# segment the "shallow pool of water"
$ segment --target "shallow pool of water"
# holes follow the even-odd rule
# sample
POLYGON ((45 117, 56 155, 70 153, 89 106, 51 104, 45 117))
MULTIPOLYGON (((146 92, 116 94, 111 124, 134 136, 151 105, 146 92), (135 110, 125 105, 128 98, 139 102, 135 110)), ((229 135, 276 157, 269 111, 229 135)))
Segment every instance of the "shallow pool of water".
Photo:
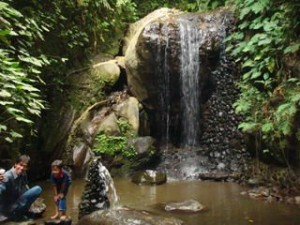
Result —
MULTIPOLYGON (((251 199, 240 194, 243 190, 242 187, 234 183, 190 181, 171 182, 158 186, 141 186, 131 183, 130 180, 122 178, 114 180, 117 193, 119 197, 119 203, 120 205, 142 210, 147 210, 162 215, 175 217, 181 219, 185 225, 242 225, 246 224, 267 225, 300 225, 300 206, 281 203, 269 203, 264 201, 251 199), (165 212, 160 204, 162 203, 183 201, 190 199, 195 199, 207 208, 200 213, 179 213, 165 212)), ((68 195, 68 214, 72 217, 74 222, 77 222, 78 212, 78 206, 84 186, 84 181, 80 180, 74 180, 68 195)), ((48 207, 44 215, 44 218, 50 217, 54 212, 54 206, 52 202, 52 185, 48 182, 41 182, 44 191, 42 195, 48 207)))

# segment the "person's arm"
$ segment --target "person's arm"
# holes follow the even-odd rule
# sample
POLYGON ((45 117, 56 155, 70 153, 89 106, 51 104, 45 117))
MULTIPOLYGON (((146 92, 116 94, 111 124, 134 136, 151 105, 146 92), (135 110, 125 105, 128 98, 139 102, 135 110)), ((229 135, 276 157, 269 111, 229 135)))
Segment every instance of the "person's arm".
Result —
POLYGON ((68 189, 71 182, 71 178, 69 174, 68 173, 64 171, 64 175, 63 182, 61 187, 60 194, 62 198, 67 194, 68 189))
POLYGON ((54 199, 55 203, 56 202, 60 199, 62 198, 60 194, 60 193, 57 192, 57 187, 54 183, 53 185, 54 199))
POLYGON ((54 195, 54 200, 56 203, 58 199, 58 195, 56 182, 53 176, 52 175, 51 173, 50 179, 52 184, 52 187, 54 195))
POLYGON ((26 173, 22 175, 22 182, 23 180, 22 184, 22 188, 23 192, 27 192, 25 191, 29 190, 28 180, 27 173, 26 173))
POLYGON ((64 198, 66 194, 66 189, 65 184, 62 184, 60 193, 58 194, 59 198, 64 198))
POLYGON ((53 186, 53 190, 54 196, 57 196, 58 195, 57 190, 57 188, 55 184, 51 185, 53 186))

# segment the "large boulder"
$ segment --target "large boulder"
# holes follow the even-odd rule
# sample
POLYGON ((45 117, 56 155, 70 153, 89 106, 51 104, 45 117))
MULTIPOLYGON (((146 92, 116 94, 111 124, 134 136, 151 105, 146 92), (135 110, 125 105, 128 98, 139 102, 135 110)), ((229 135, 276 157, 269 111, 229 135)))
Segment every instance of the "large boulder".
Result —
POLYGON ((178 88, 180 80, 180 71, 181 39, 181 27, 188 23, 201 37, 201 42, 199 48, 199 65, 201 62, 201 69, 199 77, 204 83, 211 70, 215 63, 210 60, 220 53, 224 37, 222 35, 226 21, 224 18, 229 12, 222 12, 207 14, 184 13, 172 10, 161 9, 149 15, 138 22, 131 28, 134 32, 129 32, 129 37, 127 37, 130 41, 126 50, 125 57, 125 62, 129 88, 139 101, 143 102, 148 108, 158 108, 158 88, 162 78, 156 77, 165 71, 160 71, 166 62, 170 76, 169 86, 174 88, 170 94, 171 102, 178 102, 180 98, 178 88), (134 36, 130 35, 134 33, 134 36))
POLYGON ((128 31, 126 35, 123 39, 124 44, 123 47, 123 54, 126 55, 128 51, 132 51, 131 47, 132 49, 135 46, 130 43, 132 42, 136 42, 139 36, 143 30, 145 26, 146 25, 153 21, 158 19, 162 17, 168 17, 168 16, 180 14, 181 12, 175 9, 163 8, 161 8, 149 14, 140 20, 130 25, 128 31))
POLYGON ((154 145, 155 143, 155 139, 149 136, 144 136, 146 137, 139 137, 129 140, 128 143, 131 146, 135 149, 137 155, 134 161, 130 162, 130 166, 134 171, 143 169, 147 168, 157 160, 157 156, 159 153, 154 145))
POLYGON ((106 116, 106 117, 101 124, 99 128, 99 132, 102 132, 111 135, 120 134, 120 130, 117 123, 117 117, 115 113, 113 112, 106 116))
POLYGON ((131 125, 133 133, 137 134, 139 127, 139 106, 138 102, 134 97, 130 97, 126 92, 115 92, 104 101, 96 103, 86 109, 79 118, 75 121, 67 142, 67 154, 73 158, 67 157, 69 165, 73 165, 75 174, 80 177, 84 176, 90 160, 93 155, 92 150, 95 138, 100 133, 104 133, 108 135, 118 135, 121 133, 120 128, 117 122, 118 119, 124 119, 131 125))
POLYGON ((133 134, 138 134, 139 126, 139 104, 138 100, 134 97, 129 97, 124 101, 117 105, 115 105, 114 110, 116 113, 118 115, 127 119, 127 120, 131 126, 131 128, 133 132, 133 134))
POLYGON ((102 62, 93 65, 91 69, 91 72, 92 74, 95 78, 95 80, 99 80, 99 82, 103 82, 111 86, 115 84, 119 77, 121 71, 119 66, 118 65, 117 60, 109 60, 111 61, 102 62))
POLYGON ((145 136, 147 137, 140 137, 133 139, 129 141, 129 144, 133 146, 138 155, 142 156, 145 155, 151 155, 151 151, 155 150, 154 149, 154 145, 155 139, 149 136, 145 136))

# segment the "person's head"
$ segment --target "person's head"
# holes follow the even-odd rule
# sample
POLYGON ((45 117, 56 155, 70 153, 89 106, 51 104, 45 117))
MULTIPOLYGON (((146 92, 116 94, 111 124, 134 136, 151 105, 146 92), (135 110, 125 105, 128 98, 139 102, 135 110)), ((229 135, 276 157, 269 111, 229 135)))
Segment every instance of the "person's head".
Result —
POLYGON ((21 155, 16 161, 14 165, 15 170, 17 174, 17 175, 21 175, 21 174, 25 173, 28 167, 29 161, 30 161, 30 157, 27 155, 21 155))
POLYGON ((56 177, 60 176, 60 173, 61 175, 63 165, 62 160, 54 160, 51 165, 51 173, 54 174, 52 175, 56 177))

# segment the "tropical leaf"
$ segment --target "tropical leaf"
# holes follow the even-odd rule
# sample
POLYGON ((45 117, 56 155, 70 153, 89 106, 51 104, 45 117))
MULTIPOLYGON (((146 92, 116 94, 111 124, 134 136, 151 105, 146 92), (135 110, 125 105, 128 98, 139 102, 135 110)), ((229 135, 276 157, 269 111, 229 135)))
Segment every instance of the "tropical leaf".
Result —
POLYGON ((11 93, 10 93, 6 90, 4 89, 0 91, 0 97, 5 98, 7 98, 11 97, 11 93))
POLYGON ((243 123, 239 124, 238 128, 242 130, 243 132, 248 133, 255 133, 259 128, 259 124, 258 124, 254 122, 241 122, 243 123))
POLYGON ((26 118, 20 116, 16 116, 16 120, 22 122, 29 123, 27 124, 31 124, 34 122, 26 118))
POLYGON ((16 138, 22 138, 23 136, 21 134, 14 131, 11 131, 10 133, 11 137, 15 139, 16 138))
POLYGON ((5 125, 1 125, 0 123, 0 132, 6 131, 7 130, 7 126, 5 125))
POLYGON ((263 124, 261 129, 263 133, 266 133, 264 134, 272 132, 274 130, 274 126, 272 122, 268 122, 268 123, 263 124))

